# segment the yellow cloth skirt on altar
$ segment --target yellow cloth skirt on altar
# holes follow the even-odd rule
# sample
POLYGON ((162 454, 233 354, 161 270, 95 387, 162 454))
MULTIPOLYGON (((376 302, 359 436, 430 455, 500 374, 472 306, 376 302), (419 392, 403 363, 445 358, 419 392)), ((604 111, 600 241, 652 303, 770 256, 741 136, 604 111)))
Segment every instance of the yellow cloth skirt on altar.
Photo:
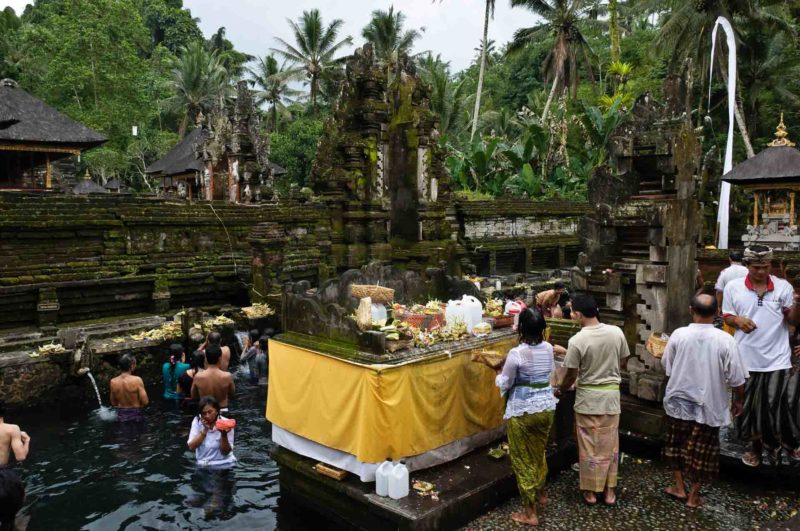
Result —
MULTIPOLYGON (((371 365, 352 362, 271 339, 269 354, 269 384, 266 416, 269 421, 290 432, 326 446, 354 455, 362 462, 377 463, 389 458, 394 460, 423 453, 465 437, 498 427, 502 424, 504 402, 494 382, 496 374, 484 365, 470 361, 473 350, 466 350, 397 365, 371 365)), ((516 338, 506 338, 501 342, 482 346, 505 353, 516 344, 516 338)))

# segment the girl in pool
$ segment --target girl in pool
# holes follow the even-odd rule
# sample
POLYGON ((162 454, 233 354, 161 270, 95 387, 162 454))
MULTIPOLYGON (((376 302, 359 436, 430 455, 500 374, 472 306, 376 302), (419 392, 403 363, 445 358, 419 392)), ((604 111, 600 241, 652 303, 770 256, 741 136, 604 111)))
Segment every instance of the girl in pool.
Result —
POLYGON ((198 373, 204 369, 205 361, 205 352, 197 350, 193 352, 190 361, 190 368, 181 375, 178 382, 180 392, 181 392, 184 398, 181 406, 192 411, 196 410, 198 401, 191 398, 191 389, 194 377, 198 373))
POLYGON ((226 468, 232 467, 237 461, 232 451, 234 446, 234 431, 230 419, 220 416, 220 406, 216 399, 210 396, 199 399, 198 415, 193 419, 189 436, 187 443, 190 450, 194 450, 198 465, 203 467, 226 468))
POLYGON ((183 398, 183 395, 178 387, 181 376, 190 368, 190 364, 186 363, 185 355, 183 346, 178 343, 172 343, 169 349, 169 357, 162 367, 163 380, 165 389, 163 395, 166 400, 177 400, 183 398))

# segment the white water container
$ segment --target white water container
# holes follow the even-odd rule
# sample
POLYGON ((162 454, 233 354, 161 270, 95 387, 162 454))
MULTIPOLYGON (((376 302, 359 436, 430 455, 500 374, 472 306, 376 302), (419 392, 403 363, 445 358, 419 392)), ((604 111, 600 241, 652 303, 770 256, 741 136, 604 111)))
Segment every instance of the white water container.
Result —
POLYGON ((463 302, 459 300, 450 300, 447 305, 445 309, 445 318, 447 326, 452 326, 456 321, 460 320, 465 321, 463 302))
POLYGON ((468 331, 472 331, 474 326, 482 322, 483 318, 482 316, 483 312, 483 308, 481 303, 476 297, 465 295, 462 298, 462 303, 464 310, 464 318, 468 331))
POLYGON ((387 496, 389 491, 389 478, 394 467, 394 465, 390 460, 386 460, 377 467, 376 472, 376 493, 380 496, 387 496))
POLYGON ((399 463, 393 468, 389 477, 388 493, 390 498, 395 499, 399 499, 408 496, 409 492, 409 473, 407 468, 404 463, 399 463))

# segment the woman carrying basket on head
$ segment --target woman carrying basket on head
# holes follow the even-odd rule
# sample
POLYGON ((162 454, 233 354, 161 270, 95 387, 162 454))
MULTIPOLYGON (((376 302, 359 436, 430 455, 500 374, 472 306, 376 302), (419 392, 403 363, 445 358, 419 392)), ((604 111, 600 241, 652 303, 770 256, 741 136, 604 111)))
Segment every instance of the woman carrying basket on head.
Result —
POLYGON ((547 323, 540 312, 526 308, 519 315, 518 329, 520 344, 510 351, 496 378, 496 384, 507 398, 505 414, 509 442, 511 462, 525 510, 521 512, 512 514, 512 520, 522 524, 538 526, 537 502, 543 506, 547 501, 543 488, 547 474, 546 449, 557 403, 550 384, 550 376, 554 369, 553 346, 543 339, 547 323))

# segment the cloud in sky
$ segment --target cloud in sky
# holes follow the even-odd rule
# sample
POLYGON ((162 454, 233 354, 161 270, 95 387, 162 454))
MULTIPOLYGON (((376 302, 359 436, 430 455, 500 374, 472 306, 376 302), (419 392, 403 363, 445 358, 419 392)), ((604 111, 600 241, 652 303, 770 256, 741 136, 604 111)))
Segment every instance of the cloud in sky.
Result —
MULTIPOLYGON (((190 9, 194 17, 200 18, 200 26, 207 37, 224 25, 227 37, 238 49, 252 55, 264 55, 273 47, 278 47, 274 37, 280 37, 290 42, 294 42, 286 18, 297 20, 303 11, 318 8, 326 23, 337 17, 344 21, 342 37, 351 35, 356 45, 362 44, 361 30, 368 22, 372 11, 378 9, 386 10, 392 5, 407 16, 406 28, 427 28, 415 47, 416 52, 429 50, 450 62, 455 71, 466 68, 474 58, 481 38, 485 4, 484 0, 346 0, 184 0, 184 6, 190 9)), ((538 18, 530 12, 521 8, 511 9, 509 0, 498 0, 496 4, 495 18, 490 23, 489 38, 495 40, 498 48, 510 39, 517 28, 536 25, 538 18)), ((0 0, 0 7, 11 6, 20 14, 29 0, 0 0)))

